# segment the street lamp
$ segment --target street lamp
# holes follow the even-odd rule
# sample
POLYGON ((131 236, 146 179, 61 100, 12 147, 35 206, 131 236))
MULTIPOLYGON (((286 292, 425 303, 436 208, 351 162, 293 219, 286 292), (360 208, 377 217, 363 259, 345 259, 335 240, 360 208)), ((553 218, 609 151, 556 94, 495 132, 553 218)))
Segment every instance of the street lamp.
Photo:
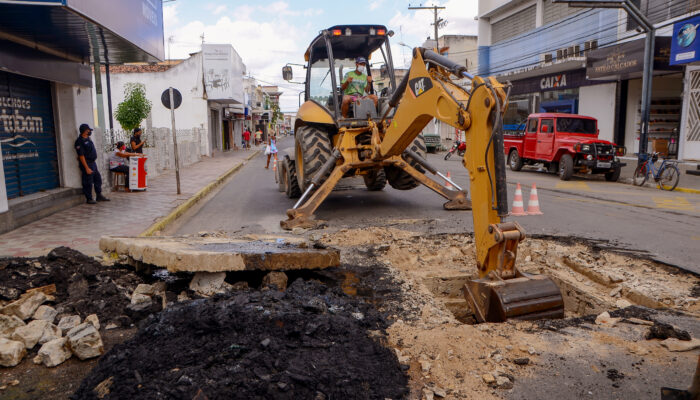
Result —
POLYGON ((567 3, 570 7, 585 8, 610 8, 623 9, 646 31, 642 85, 641 115, 640 138, 640 143, 638 157, 638 164, 647 159, 648 136, 648 132, 650 116, 650 107, 652 88, 652 77, 654 57, 654 52, 655 30, 654 26, 640 10, 629 0, 553 0, 553 3, 567 3))

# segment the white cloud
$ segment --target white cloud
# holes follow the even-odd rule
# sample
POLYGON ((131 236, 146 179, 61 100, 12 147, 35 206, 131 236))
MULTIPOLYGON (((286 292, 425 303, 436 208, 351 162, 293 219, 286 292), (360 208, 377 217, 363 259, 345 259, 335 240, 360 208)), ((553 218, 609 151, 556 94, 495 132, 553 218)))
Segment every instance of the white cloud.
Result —
POLYGON ((214 15, 218 15, 223 13, 227 10, 227 6, 225 5, 220 5, 216 7, 213 12, 214 15))
POLYGON ((167 5, 163 6, 163 14, 164 26, 172 26, 176 25, 179 21, 177 14, 178 13, 177 9, 178 5, 176 3, 171 5, 167 5))

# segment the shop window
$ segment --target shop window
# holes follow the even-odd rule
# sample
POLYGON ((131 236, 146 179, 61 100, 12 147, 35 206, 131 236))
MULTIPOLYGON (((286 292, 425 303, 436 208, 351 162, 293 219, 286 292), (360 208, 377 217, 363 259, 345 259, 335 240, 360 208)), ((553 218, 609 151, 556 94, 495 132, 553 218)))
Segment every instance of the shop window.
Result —
POLYGON ((504 133, 509 134, 514 134, 523 133, 527 119, 530 113, 531 107, 530 105, 532 97, 531 95, 523 95, 519 96, 512 96, 509 100, 508 107, 504 117, 504 133))

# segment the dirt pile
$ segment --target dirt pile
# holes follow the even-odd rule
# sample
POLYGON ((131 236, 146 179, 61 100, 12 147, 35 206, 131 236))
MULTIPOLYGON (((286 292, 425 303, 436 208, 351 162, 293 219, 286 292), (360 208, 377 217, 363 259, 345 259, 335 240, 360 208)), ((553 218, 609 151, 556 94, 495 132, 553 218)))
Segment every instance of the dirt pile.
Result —
POLYGON ((60 247, 53 250, 45 257, 33 258, 16 258, 0 259, 0 299, 8 302, 16 299, 28 289, 54 284, 56 288, 54 305, 58 314, 56 321, 60 320, 62 316, 76 314, 83 318, 95 313, 104 324, 114 323, 119 326, 128 326, 149 314, 127 315, 126 309, 130 302, 130 294, 139 283, 143 283, 143 279, 128 269, 117 266, 107 267, 94 259, 67 247, 60 247))
POLYGON ((193 398, 199 394, 200 398, 349 399, 400 399, 407 395, 407 378, 393 351, 382 345, 385 321, 371 306, 355 298, 347 297, 338 289, 331 289, 317 282, 296 279, 284 293, 274 290, 240 292, 177 305, 149 318, 135 337, 111 350, 85 380, 74 395, 73 399, 110 399, 193 398))

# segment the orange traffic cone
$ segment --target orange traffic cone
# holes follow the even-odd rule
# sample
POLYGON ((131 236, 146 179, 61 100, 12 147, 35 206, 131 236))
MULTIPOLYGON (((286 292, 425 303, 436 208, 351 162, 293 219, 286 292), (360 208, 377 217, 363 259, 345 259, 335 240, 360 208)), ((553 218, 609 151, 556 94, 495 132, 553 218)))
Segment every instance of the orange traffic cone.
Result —
MULTIPOLYGON (((450 182, 451 181, 447 180, 445 182, 445 187, 453 191, 454 187, 450 182)), ((449 171, 447 173, 447 178, 450 179, 451 179, 451 175, 449 171)))
POLYGON ((541 215, 543 214, 540 209, 537 192, 536 185, 533 183, 528 204, 527 215, 541 215))
POLYGON ((517 183, 512 209, 510 213, 511 216, 522 216, 529 215, 525 212, 524 207, 521 187, 519 183, 517 183))

